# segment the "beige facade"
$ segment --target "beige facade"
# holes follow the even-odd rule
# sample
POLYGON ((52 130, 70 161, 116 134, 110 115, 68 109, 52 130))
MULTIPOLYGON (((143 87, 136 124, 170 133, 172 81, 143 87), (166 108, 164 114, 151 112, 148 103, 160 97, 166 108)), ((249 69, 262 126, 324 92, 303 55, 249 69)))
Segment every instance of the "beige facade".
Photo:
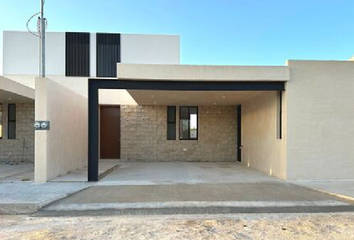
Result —
POLYGON ((167 140, 167 106, 135 106, 121 105, 121 156, 122 160, 142 161, 212 161, 220 162, 227 161, 236 161, 236 106, 198 106, 198 140, 179 140, 179 109, 177 106, 176 127, 176 140, 167 140))
MULTIPOLYGON (((138 79, 152 80, 160 80, 171 75, 170 81, 183 81, 192 79, 194 81, 242 81, 247 82, 262 81, 285 82, 286 89, 283 93, 282 106, 282 139, 277 138, 279 115, 277 91, 255 91, 209 91, 191 92, 143 90, 100 90, 100 104, 121 104, 121 160, 133 161, 236 161, 237 149, 237 131, 236 104, 242 104, 242 164, 282 179, 297 180, 340 180, 353 179, 354 135, 354 61, 289 61, 286 66, 280 68, 224 67, 212 67, 148 65, 144 66, 122 64, 118 66, 122 79, 134 79, 130 74, 138 79), (199 106, 199 140, 179 140, 179 114, 178 105, 189 106, 199 106), (176 140, 167 140, 167 105, 177 105, 176 140), (140 69, 147 72, 136 71, 140 69)), ((37 115, 36 120, 51 120, 51 130, 47 132, 36 132, 36 143, 43 148, 36 153, 36 170, 40 177, 38 181, 44 181, 83 166, 87 164, 87 78, 69 78, 57 76, 50 81, 50 89, 36 86, 36 103, 44 105, 48 115, 37 115)), ((2 139, 0 143, 0 156, 13 156, 30 161, 30 149, 23 155, 23 141, 2 139)), ((30 103, 18 103, 19 122, 23 115, 21 105, 29 107, 30 103)), ((18 130, 32 128, 33 118, 32 122, 28 121, 28 128, 18 126, 18 130)), ((26 129, 24 133, 27 140, 30 135, 26 129)), ((26 140, 25 147, 33 146, 26 140)), ((36 108, 36 114, 42 111, 36 108)))
MULTIPOLYGON (((279 123, 279 97, 277 92, 267 92, 252 98, 246 101, 242 104, 242 157, 242 163, 246 166, 256 169, 265 173, 279 178, 286 179, 286 143, 287 139, 286 128, 286 113, 283 112, 282 126, 279 123), (280 138, 279 128, 282 128, 281 140, 280 138)), ((283 111, 285 110, 284 106, 286 106, 285 92, 283 94, 283 111)))
POLYGON ((87 99, 54 81, 47 78, 36 78, 36 100, 35 104, 36 108, 35 116, 36 120, 45 120, 50 121, 50 131, 37 130, 35 133, 35 182, 44 182, 61 175, 66 174, 70 171, 81 168, 87 165, 87 139, 88 135, 87 124, 87 99))
POLYGON ((288 65, 291 70, 291 80, 286 85, 287 106, 287 178, 295 180, 306 180, 311 179, 320 180, 324 179, 345 180, 354 178, 354 61, 289 61, 288 65))

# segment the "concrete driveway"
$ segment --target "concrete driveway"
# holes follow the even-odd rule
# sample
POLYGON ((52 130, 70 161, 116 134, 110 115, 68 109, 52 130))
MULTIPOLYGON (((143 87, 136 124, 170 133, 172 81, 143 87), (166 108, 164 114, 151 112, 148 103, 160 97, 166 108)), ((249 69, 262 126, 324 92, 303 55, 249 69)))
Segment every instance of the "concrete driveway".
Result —
POLYGON ((34 165, 32 164, 20 164, 16 165, 4 164, 0 164, 0 182, 18 182, 29 181, 33 181, 34 177, 34 165))
POLYGON ((54 203, 44 208, 42 212, 62 214, 71 214, 74 212, 88 212, 92 211, 119 214, 175 214, 182 213, 187 214, 222 213, 285 212, 303 212, 354 211, 354 205, 339 198, 330 195, 306 188, 282 182, 261 182, 257 183, 231 183, 205 184, 183 184, 163 185, 97 186, 93 186, 54 203))
POLYGON ((237 183, 244 182, 248 183, 255 182, 268 182, 281 181, 278 179, 247 167, 235 162, 120 162, 118 168, 99 181, 98 185, 131 185, 174 184, 183 183, 187 184, 204 183, 237 183))

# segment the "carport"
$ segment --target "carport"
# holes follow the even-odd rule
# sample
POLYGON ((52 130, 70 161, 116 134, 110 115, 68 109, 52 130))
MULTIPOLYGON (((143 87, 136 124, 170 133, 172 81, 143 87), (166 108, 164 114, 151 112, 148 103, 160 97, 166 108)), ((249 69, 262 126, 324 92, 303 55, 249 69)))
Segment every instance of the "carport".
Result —
MULTIPOLYGON (((289 80, 289 73, 287 67, 255 67, 233 66, 209 66, 130 64, 117 64, 117 79, 89 79, 89 87, 88 101, 89 105, 88 124, 88 181, 98 181, 99 149, 100 136, 99 117, 99 90, 126 90, 134 99, 138 105, 162 106, 220 106, 233 105, 237 110, 234 117, 237 121, 235 148, 237 152, 237 160, 245 165, 270 174, 279 167, 271 164, 258 164, 257 161, 266 161, 262 159, 252 160, 258 156, 264 156, 258 158, 272 158, 271 154, 267 155, 263 151, 283 152, 268 139, 268 135, 281 139, 283 134, 283 99, 285 88, 285 82, 289 80), (255 111, 263 115, 265 111, 270 117, 268 123, 273 126, 264 128, 265 136, 259 135, 258 137, 269 143, 268 149, 264 151, 264 143, 258 143, 259 139, 254 139, 253 128, 257 128, 255 111), (269 106, 264 106, 264 110, 256 108, 263 105, 263 100, 269 101, 269 106), (248 153, 241 157, 241 149, 246 147, 248 153), (254 154, 258 147, 260 152, 254 154), (277 111, 272 112, 273 106, 277 111), (250 100, 256 104, 249 104, 250 100), (243 112, 248 113, 245 118, 243 112), (248 122, 254 125, 249 127, 248 122)), ((279 153, 276 158, 286 161, 279 153)), ((262 127, 262 120, 258 121, 262 127)), ((260 133, 264 131, 259 129, 260 133)))

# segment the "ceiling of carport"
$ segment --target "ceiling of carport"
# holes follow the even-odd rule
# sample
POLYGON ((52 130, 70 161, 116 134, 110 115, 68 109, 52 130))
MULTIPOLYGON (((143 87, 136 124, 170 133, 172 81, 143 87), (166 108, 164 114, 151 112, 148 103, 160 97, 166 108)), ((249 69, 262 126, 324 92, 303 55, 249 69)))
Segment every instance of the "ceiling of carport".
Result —
POLYGON ((259 95, 265 92, 263 91, 173 91, 139 90, 128 90, 129 93, 133 98, 139 105, 234 105, 239 104, 251 98, 259 95))

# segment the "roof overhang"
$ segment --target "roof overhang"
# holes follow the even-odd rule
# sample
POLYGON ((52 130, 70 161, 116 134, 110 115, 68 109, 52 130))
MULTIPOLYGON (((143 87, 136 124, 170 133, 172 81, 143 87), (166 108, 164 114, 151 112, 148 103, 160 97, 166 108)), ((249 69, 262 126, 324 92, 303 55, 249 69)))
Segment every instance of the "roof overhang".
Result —
POLYGON ((33 102, 35 98, 35 90, 32 88, 28 87, 10 79, 0 76, 0 102, 9 102, 22 103, 26 103, 33 102))
POLYGON ((197 105, 232 105, 239 104, 266 91, 272 91, 283 90, 284 82, 291 80, 288 66, 216 66, 194 65, 177 65, 155 64, 129 64, 119 63, 117 66, 117 74, 118 80, 137 83, 149 82, 149 88, 142 89, 136 88, 127 88, 127 91, 137 104, 142 105, 184 105, 188 104, 197 105), (167 82, 171 89, 155 89, 153 85, 160 83, 167 82), (183 95, 178 91, 183 90, 183 95))
POLYGON ((252 81, 280 81, 282 82, 290 80, 290 72, 288 66, 218 66, 196 65, 178 65, 156 64, 131 64, 117 63, 117 78, 120 79, 151 80, 160 80, 183 81, 241 81, 245 82, 252 81))

